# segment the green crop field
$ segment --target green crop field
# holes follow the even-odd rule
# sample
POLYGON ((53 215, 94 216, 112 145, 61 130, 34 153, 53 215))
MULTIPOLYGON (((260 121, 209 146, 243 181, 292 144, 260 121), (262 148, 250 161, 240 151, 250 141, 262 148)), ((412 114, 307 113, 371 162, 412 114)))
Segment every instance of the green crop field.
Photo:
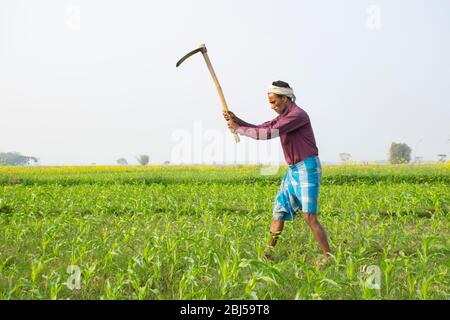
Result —
POLYGON ((266 261, 262 257, 267 241, 273 201, 286 167, 274 175, 262 175, 258 166, 194 167, 80 167, 31 168, 0 167, 0 299, 449 299, 449 257, 450 166, 446 165, 398 166, 336 166, 324 167, 319 204, 320 219, 328 234, 334 257, 327 266, 316 264, 321 255, 319 248, 301 217, 287 225, 275 253, 275 261, 266 261))

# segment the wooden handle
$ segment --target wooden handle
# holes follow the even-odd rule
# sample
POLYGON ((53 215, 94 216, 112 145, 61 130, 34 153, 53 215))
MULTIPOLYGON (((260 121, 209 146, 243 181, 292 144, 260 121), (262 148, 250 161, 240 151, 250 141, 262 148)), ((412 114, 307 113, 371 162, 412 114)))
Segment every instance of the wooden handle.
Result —
MULTIPOLYGON (((229 111, 223 92, 216 75, 208 55, 206 51, 202 51, 202 53, 208 68, 212 77, 217 90, 221 101, 223 111, 229 112, 227 111, 229 111)), ((238 143, 240 142, 240 138, 238 134, 234 133, 233 132, 235 142, 238 143)))

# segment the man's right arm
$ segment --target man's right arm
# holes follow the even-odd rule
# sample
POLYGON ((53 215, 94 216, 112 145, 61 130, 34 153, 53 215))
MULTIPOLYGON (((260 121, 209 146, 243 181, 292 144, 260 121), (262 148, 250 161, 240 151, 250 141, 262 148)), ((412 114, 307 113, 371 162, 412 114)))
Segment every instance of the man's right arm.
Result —
POLYGON ((235 122, 240 126, 248 127, 253 128, 257 127, 256 125, 248 123, 241 119, 236 116, 235 117, 234 122, 235 122))
POLYGON ((282 118, 278 117, 270 121, 266 122, 261 125, 253 127, 240 126, 237 130, 237 132, 243 135, 259 140, 265 140, 272 139, 284 134, 288 133, 301 127, 309 123, 309 118, 305 112, 301 112, 295 110, 284 116, 282 118))
POLYGON ((256 127, 255 125, 248 123, 241 119, 236 116, 233 112, 229 111, 223 111, 223 115, 226 121, 230 121, 231 120, 235 123, 240 126, 251 127, 256 127))
POLYGON ((256 125, 248 123, 236 116, 233 112, 229 111, 228 114, 224 111, 223 113, 226 121, 233 120, 234 122, 240 126, 246 127, 249 128, 258 128, 265 127, 269 125, 275 120, 267 121, 260 125, 256 125))
POLYGON ((259 125, 250 124, 237 117, 235 114, 230 111, 224 111, 223 113, 225 120, 229 123, 228 127, 233 130, 251 138, 259 140, 265 140, 274 138, 278 136, 276 132, 272 132, 272 127, 276 126, 279 117, 269 121, 267 121, 259 125), (235 124, 230 124, 230 121, 235 124))

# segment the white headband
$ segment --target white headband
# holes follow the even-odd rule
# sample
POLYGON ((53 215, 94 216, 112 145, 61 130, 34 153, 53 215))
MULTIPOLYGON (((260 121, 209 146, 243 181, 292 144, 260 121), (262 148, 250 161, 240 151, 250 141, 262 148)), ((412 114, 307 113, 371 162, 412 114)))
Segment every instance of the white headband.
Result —
POLYGON ((293 92, 293 90, 292 88, 288 88, 278 87, 273 85, 269 87, 268 92, 268 93, 272 93, 283 96, 286 96, 290 98, 294 103, 296 99, 296 97, 293 92))

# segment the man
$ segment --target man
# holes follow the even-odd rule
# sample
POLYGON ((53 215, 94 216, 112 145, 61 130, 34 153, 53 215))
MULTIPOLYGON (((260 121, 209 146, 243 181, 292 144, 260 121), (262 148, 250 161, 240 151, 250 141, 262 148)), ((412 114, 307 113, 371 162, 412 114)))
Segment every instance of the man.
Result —
POLYGON ((292 221, 298 212, 302 210, 305 220, 326 257, 330 257, 330 250, 326 234, 317 217, 318 213, 318 202, 319 188, 322 176, 322 171, 314 135, 308 114, 295 104, 295 96, 292 89, 287 82, 279 81, 274 81, 268 91, 268 98, 272 109, 279 114, 276 118, 260 125, 249 124, 239 118, 231 112, 224 112, 224 116, 231 131, 259 140, 271 139, 279 136, 286 161, 289 167, 284 177, 276 197, 273 209, 273 217, 270 229, 271 240, 268 248, 265 253, 265 258, 272 259, 273 250, 283 229, 285 221, 292 221))

